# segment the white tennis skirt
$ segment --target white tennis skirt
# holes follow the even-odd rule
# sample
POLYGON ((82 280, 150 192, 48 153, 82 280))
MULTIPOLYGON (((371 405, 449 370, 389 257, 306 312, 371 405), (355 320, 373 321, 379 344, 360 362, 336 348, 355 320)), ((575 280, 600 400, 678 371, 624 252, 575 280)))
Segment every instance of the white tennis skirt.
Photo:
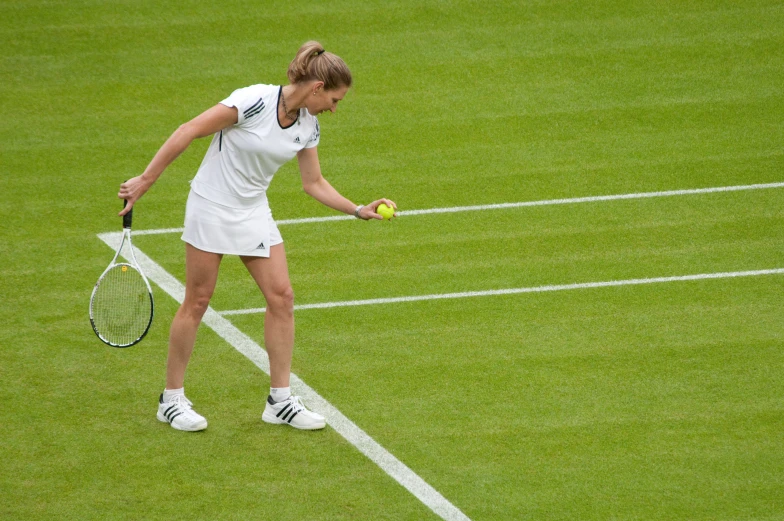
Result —
POLYGON ((231 208, 208 200, 191 190, 186 205, 185 223, 182 240, 201 250, 214 253, 247 256, 270 257, 270 247, 282 243, 283 239, 273 218, 271 210, 266 200, 261 205, 251 208, 231 208))

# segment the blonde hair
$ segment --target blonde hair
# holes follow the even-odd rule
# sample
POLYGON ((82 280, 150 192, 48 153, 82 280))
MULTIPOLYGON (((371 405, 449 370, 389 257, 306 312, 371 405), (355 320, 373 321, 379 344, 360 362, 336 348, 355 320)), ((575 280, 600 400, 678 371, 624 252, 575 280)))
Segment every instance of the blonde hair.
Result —
POLYGON ((290 82, 294 84, 315 80, 324 82, 324 90, 332 90, 342 87, 351 87, 352 83, 351 73, 344 61, 336 55, 325 51, 322 45, 316 41, 309 41, 301 46, 288 68, 287 75, 290 82))

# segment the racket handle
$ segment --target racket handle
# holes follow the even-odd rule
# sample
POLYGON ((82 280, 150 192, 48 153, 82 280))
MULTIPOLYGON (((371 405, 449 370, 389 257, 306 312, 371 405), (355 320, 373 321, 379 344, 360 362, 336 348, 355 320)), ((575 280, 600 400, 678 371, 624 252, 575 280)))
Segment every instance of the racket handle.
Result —
MULTIPOLYGON (((131 229, 132 225, 132 217, 133 209, 131 209, 128 213, 123 216, 123 228, 131 229)), ((124 209, 127 205, 127 200, 124 200, 124 204, 123 207, 124 209)))

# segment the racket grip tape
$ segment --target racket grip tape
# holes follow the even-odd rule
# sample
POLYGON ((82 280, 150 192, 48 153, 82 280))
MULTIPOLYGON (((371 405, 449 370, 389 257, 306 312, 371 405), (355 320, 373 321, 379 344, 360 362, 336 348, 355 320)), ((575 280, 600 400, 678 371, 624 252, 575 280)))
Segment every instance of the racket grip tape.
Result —
MULTIPOLYGON (((123 216, 123 228, 131 228, 132 226, 132 217, 133 209, 131 209, 128 213, 123 216)), ((127 207, 127 200, 124 200, 123 208, 127 207)))

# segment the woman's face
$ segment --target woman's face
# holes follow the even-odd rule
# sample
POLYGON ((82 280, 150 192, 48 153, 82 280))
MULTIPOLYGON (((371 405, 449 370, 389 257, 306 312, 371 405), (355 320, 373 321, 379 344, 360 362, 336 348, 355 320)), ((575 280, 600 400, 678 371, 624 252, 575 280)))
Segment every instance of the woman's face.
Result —
POLYGON ((334 113, 336 110, 338 102, 344 98, 349 88, 344 86, 331 90, 326 90, 322 87, 314 88, 315 94, 308 96, 306 104, 309 114, 316 115, 320 114, 328 110, 334 113))

